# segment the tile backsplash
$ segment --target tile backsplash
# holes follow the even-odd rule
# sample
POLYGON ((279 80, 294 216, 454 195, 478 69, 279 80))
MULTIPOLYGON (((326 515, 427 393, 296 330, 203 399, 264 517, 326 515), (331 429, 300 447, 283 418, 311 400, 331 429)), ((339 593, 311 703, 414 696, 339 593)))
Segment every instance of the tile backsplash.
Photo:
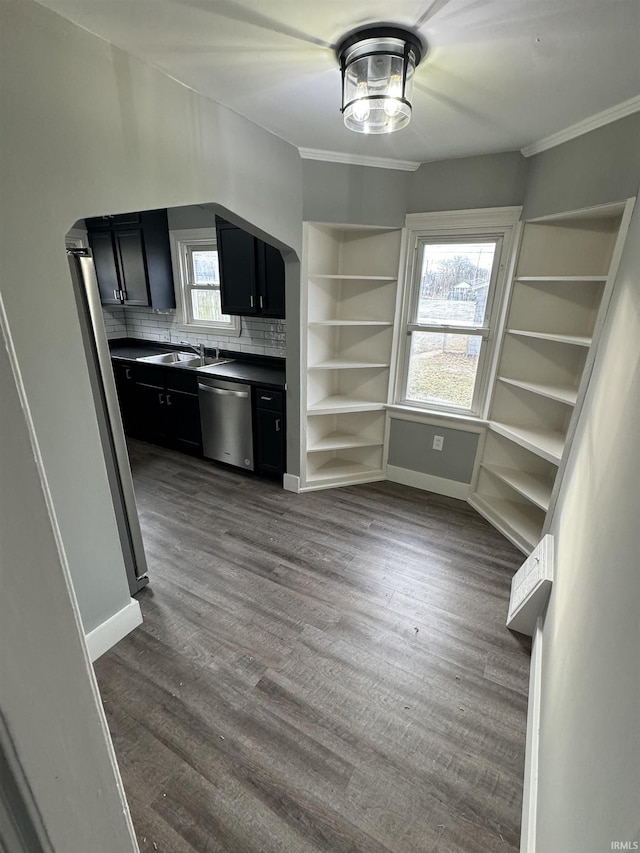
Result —
POLYGON ((269 356, 285 357, 286 341, 286 321, 275 319, 247 317, 241 318, 241 336, 186 331, 183 327, 179 328, 175 311, 167 312, 157 312, 150 308, 138 307, 115 307, 103 307, 104 320, 108 338, 130 337, 162 342, 178 343, 183 340, 193 343, 203 343, 205 346, 269 356))

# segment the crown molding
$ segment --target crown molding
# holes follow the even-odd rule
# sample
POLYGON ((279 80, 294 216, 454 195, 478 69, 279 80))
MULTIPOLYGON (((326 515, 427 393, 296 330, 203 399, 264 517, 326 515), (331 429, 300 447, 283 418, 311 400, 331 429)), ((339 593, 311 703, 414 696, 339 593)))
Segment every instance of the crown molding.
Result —
POLYGON ((528 157, 538 154, 591 131, 634 113, 640 111, 640 96, 636 96, 594 115, 589 118, 568 127, 563 130, 548 136, 521 149, 523 156, 528 157))
POLYGON ((298 148, 299 152, 302 159, 316 160, 328 162, 356 165, 395 170, 406 171, 416 171, 422 163, 413 161, 392 160, 385 158, 360 155, 354 155, 343 153, 307 148, 298 148))

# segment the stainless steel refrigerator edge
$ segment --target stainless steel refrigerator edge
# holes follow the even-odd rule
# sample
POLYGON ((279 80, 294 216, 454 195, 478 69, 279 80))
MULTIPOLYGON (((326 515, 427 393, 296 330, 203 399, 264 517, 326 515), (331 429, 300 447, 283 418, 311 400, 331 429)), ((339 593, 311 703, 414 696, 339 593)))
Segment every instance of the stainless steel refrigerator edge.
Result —
POLYGON ((134 594, 148 584, 147 568, 126 443, 119 407, 93 260, 89 249, 80 248, 67 250, 92 390, 113 504, 126 570, 130 593, 134 594))

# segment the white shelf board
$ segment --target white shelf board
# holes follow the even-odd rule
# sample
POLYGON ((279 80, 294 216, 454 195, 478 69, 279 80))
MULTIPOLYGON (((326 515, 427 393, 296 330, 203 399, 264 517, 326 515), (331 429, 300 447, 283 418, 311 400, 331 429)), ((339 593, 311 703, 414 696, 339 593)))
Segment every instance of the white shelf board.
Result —
POLYGON ((308 277, 316 279, 341 281, 339 280, 358 281, 368 281, 389 282, 393 282, 397 281, 397 277, 393 276, 367 275, 357 274, 359 275, 343 274, 332 274, 310 273, 308 277))
POLYGON ((378 401, 368 401, 349 397, 341 395, 334 395, 323 399, 311 406, 307 410, 309 414, 334 414, 354 412, 375 411, 379 411, 384 410, 385 404, 378 401))
POLYGON ((348 433, 338 432, 336 431, 317 440, 307 449, 309 453, 353 448, 383 446, 383 441, 348 433))
POLYGON ((307 477, 307 483, 316 483, 325 480, 333 480, 337 478, 354 478, 374 476, 382 474, 381 468, 338 458, 331 458, 317 469, 308 472, 307 477))
POLYGON ((550 503, 552 487, 545 478, 540 475, 508 467, 482 462, 481 467, 508 485, 520 494, 525 497, 545 512, 547 512, 550 503))
POLYGON ((564 446, 565 438, 564 434, 557 431, 534 428, 521 425, 513 425, 490 420, 490 429, 513 441, 517 444, 556 465, 560 463, 564 446))
POLYGON ((502 376, 498 377, 499 381, 503 382, 541 396, 572 406, 576 405, 577 395, 577 390, 572 388, 525 381, 502 376))
POLYGON ((309 326, 332 327, 388 327, 393 325, 393 323, 389 321, 360 319, 356 320, 340 319, 335 320, 318 320, 309 322, 309 326))
POLYGON ((589 282, 602 283, 607 282, 607 276, 599 276, 579 275, 575 276, 561 275, 556 276, 517 276, 515 281, 526 283, 544 283, 555 282, 560 283, 589 282))
POLYGON ((588 347, 591 345, 592 339, 590 336, 586 336, 559 334, 532 331, 516 329, 509 329, 507 334, 523 337, 527 337, 554 342, 579 346, 588 347))
POLYGON ((478 511, 518 547, 526 553, 530 553, 541 538, 541 526, 538 516, 538 511, 524 504, 475 493, 470 503, 478 511))
POLYGON ((388 362, 365 362, 344 360, 336 358, 314 364, 309 365, 308 370, 362 369, 373 368, 387 368, 390 366, 388 362))

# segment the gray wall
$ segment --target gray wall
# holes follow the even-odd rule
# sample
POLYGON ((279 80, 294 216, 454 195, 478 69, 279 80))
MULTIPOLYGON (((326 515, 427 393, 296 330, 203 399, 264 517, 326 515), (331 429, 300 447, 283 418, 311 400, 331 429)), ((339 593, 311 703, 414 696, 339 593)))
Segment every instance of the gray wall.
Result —
POLYGON ((410 176, 407 213, 419 213, 446 210, 522 205, 524 197, 529 163, 518 151, 478 156, 422 164, 418 170, 410 176))
MULTIPOLYGON (((640 524, 640 440, 640 204, 634 214, 585 405, 559 497, 552 529, 556 544, 556 575, 543 629, 542 679, 537 828, 537 853, 596 853, 611 849, 611 841, 640 842, 640 524)), ((571 160, 570 149, 553 157, 552 179, 558 162, 571 160)), ((606 192, 592 200, 610 200, 611 194, 606 192)), ((577 148, 584 151, 589 139, 585 137, 577 148)), ((598 131, 593 141, 599 147, 601 135, 598 131)))
MULTIPOLYGON (((0 237, 3 295, 86 630, 90 631, 125 606, 129 598, 103 461, 64 246, 64 235, 73 223, 89 215, 209 202, 214 199, 299 254, 301 245, 302 191, 301 161, 295 149, 233 113, 196 95, 148 66, 74 26, 30 0, 3 0, 0 60, 2 64, 2 214, 0 237)), ((291 358, 291 370, 296 372, 298 359, 291 358)), ((299 387, 294 374, 289 386, 299 387)))
POLYGON ((524 203, 523 218, 528 219, 557 212, 568 211, 627 198, 636 195, 640 173, 640 114, 639 112, 544 152, 532 158, 524 203))
POLYGON ((391 424, 388 464, 434 476, 448 479, 467 484, 471 482, 479 437, 477 433, 393 418, 391 424), (433 438, 436 434, 444 438, 442 451, 433 450, 433 438))
POLYGON ((119 780, 106 734, 106 726, 91 667, 84 651, 78 610, 69 593, 70 579, 49 512, 39 469, 0 327, 0 385, 3 394, 0 409, 0 607, 0 708, 54 850, 69 853, 124 853, 136 849, 125 804, 116 784, 119 780))
POLYGON ((380 225, 403 227, 406 213, 517 205, 523 204, 529 164, 519 151, 424 163, 414 172, 307 160, 303 161, 304 199, 304 218, 308 221, 380 225))
POLYGON ((412 173, 379 168, 308 160, 303 160, 304 202, 303 214, 305 221, 356 224, 367 224, 403 227, 407 208, 407 189, 412 173))

